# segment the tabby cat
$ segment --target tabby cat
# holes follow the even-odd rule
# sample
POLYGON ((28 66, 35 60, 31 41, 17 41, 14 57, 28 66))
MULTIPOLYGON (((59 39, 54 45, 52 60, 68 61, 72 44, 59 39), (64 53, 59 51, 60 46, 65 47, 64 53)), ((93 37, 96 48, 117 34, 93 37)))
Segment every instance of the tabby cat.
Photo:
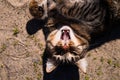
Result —
POLYGON ((56 9, 57 10, 59 14, 63 15, 63 16, 71 19, 75 19, 85 24, 85 25, 89 26, 90 32, 92 33, 96 32, 95 33, 102 31, 103 31, 106 20, 106 14, 108 15, 110 15, 106 13, 106 8, 107 8, 105 0, 52 0, 54 1, 49 0, 47 1, 51 4, 47 4, 49 5, 49 11, 54 10, 52 9, 56 9), (53 3, 50 3, 51 2, 53 3))
MULTIPOLYGON (((39 12, 43 13, 41 17, 41 15, 37 18, 44 19, 46 18, 42 16, 46 15, 47 18, 48 16, 48 21, 45 25, 48 29, 48 31, 46 31, 48 35, 46 39, 47 44, 45 53, 51 56, 49 57, 48 58, 46 64, 46 71, 49 72, 53 71, 59 64, 58 65, 58 61, 69 61, 74 63, 79 67, 81 68, 84 73, 86 73, 87 62, 86 61, 84 57, 85 57, 85 53, 81 53, 89 47, 89 43, 91 39, 91 36, 96 35, 101 32, 104 31, 106 22, 107 15, 108 15, 106 11, 107 11, 106 2, 103 0, 46 0, 48 1, 41 0, 41 4, 42 3, 46 4, 47 1, 47 5, 42 6, 39 6, 39 4, 35 5, 37 6, 37 10, 33 9, 34 5, 30 5, 30 11, 33 16, 37 13, 34 12, 39 12), (71 42, 74 44, 67 46, 65 45, 67 44, 71 44, 71 42), (70 50, 71 46, 72 48, 74 47, 73 51, 70 50), (58 51, 62 48, 63 51, 58 51), (58 46, 58 45, 62 44, 62 46, 58 46), (61 25, 56 25, 58 24, 63 24, 61 25), (45 6, 46 6, 47 9, 45 9, 45 6), (56 57, 55 58, 55 59, 52 58, 56 57), (63 53, 61 54, 58 53, 63 53), (57 47, 57 50, 56 48, 57 47), (61 48, 58 48, 59 47, 61 48), (48 48, 50 49, 47 49, 48 48), (72 52, 69 52, 70 51, 72 52), (76 54, 73 54, 74 53, 76 54)), ((36 2, 33 0, 33 2, 32 3, 36 2)))
MULTIPOLYGON (((79 21, 83 23, 88 26, 89 26, 90 32, 91 33, 99 33, 104 30, 104 25, 105 25, 107 21, 106 20, 106 16, 107 18, 106 14, 109 15, 106 11, 107 6, 106 5, 106 1, 104 0, 40 0, 39 4, 33 5, 32 4, 37 2, 34 0, 32 0, 30 7, 30 11, 32 15, 38 18, 46 19, 44 18, 49 17, 51 16, 51 12, 55 14, 56 16, 56 14, 60 14, 66 18, 70 19, 74 19, 79 21), (54 11, 57 11, 57 13, 52 12, 54 11), (38 9, 34 9, 34 7, 36 8, 38 9)), ((52 17, 54 17, 53 14, 52 17)))

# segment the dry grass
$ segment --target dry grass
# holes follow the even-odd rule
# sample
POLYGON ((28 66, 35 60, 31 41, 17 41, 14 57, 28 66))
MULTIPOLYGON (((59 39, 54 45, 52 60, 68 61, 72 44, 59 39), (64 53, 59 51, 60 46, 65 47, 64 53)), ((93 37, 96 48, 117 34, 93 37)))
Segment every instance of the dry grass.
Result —
MULTIPOLYGON (((0 13, 0 57, 0 80, 42 80, 43 75, 42 70, 42 61, 41 56, 44 50, 45 44, 44 39, 44 35, 43 35, 41 30, 36 33, 37 34, 31 35, 31 36, 27 34, 26 29, 26 25, 29 20, 32 19, 32 18, 29 13, 27 4, 21 7, 15 7, 10 5, 10 3, 7 3, 6 0, 0 0, 0 11, 1 9, 0 13)), ((120 41, 119 39, 107 43, 96 49, 89 52, 88 55, 88 60, 89 64, 87 74, 85 74, 81 73, 80 76, 81 80, 119 80, 120 78, 120 41)), ((16 1, 18 0, 14 0, 16 1)))

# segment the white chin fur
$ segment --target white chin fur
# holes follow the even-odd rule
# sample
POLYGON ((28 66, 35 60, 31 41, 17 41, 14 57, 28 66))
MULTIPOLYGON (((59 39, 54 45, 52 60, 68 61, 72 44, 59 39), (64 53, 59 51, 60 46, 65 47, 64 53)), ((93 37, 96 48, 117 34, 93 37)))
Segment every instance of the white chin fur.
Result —
POLYGON ((47 63, 46 64, 46 72, 49 73, 53 71, 57 66, 55 65, 54 64, 52 60, 48 59, 47 63))
POLYGON ((88 64, 86 58, 82 58, 84 59, 80 59, 77 63, 76 61, 76 64, 81 71, 85 73, 87 72, 87 68, 88 64))
MULTIPOLYGON (((80 70, 84 73, 88 72, 87 71, 87 65, 88 67, 87 61, 85 58, 81 59, 77 62, 74 64, 77 65, 80 70)), ((49 73, 53 71, 58 65, 54 65, 54 61, 53 61, 49 59, 48 60, 46 64, 46 72, 49 73)))

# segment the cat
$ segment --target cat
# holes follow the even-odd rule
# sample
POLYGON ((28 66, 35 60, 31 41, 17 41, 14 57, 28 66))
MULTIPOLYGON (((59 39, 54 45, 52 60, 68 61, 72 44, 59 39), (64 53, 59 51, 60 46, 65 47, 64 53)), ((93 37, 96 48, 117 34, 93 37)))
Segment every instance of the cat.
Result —
MULTIPOLYGON (((35 18, 36 12, 40 15, 39 12, 41 12, 43 14, 40 16, 37 16, 37 18, 43 19, 47 18, 47 23, 46 21, 45 28, 46 28, 44 31, 46 35, 47 33, 46 40, 46 48, 44 54, 46 54, 47 55, 46 60, 46 72, 50 73, 51 72, 60 64, 63 63, 71 63, 77 65, 79 69, 83 71, 85 74, 87 71, 87 62, 85 57, 87 50, 89 47, 90 46, 89 43, 91 40, 92 36, 96 36, 100 33, 101 33, 105 30, 107 21, 107 16, 110 14, 107 14, 107 6, 105 1, 103 0, 44 0, 39 3, 41 4, 31 5, 29 8, 31 13, 35 18), (35 10, 34 7, 37 6, 37 7, 35 10), (43 6, 38 6, 41 5, 43 6), (38 9, 41 8, 40 10, 38 9)), ((32 4, 36 2, 37 1, 33 0, 32 1, 30 4, 32 4)))

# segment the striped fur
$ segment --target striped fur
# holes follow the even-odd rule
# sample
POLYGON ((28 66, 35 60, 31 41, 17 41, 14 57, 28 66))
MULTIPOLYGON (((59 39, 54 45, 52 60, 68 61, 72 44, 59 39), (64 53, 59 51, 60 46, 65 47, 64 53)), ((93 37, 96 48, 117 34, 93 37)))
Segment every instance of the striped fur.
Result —
MULTIPOLYGON (((46 28, 48 29, 43 32, 47 34, 46 39, 47 44, 46 47, 44 54, 47 54, 46 67, 46 72, 48 72, 48 73, 52 71, 62 62, 69 62, 73 63, 79 67, 84 73, 86 73, 87 63, 86 59, 84 58, 86 54, 86 49, 88 49, 89 45, 89 41, 91 40, 91 36, 93 35, 97 35, 97 33, 102 33, 100 32, 104 31, 106 20, 107 17, 105 16, 107 15, 106 11, 106 7, 104 1, 105 0, 42 0, 41 4, 38 4, 38 6, 37 8, 42 7, 43 7, 43 16, 46 15, 44 18, 41 15, 40 18, 43 19, 46 17, 48 17, 48 22, 44 25, 47 25, 43 28, 47 29, 46 28), (69 35, 70 36, 66 35, 67 36, 67 42, 66 40, 62 40, 61 36, 62 34, 62 29, 66 31, 66 28, 70 31, 69 34, 69 35), (74 43, 72 46, 67 44, 70 44, 71 42, 74 43), (66 50, 66 45, 68 45, 67 48, 66 50), (43 4, 44 6, 39 6, 40 5, 42 5, 43 4), (71 38, 69 39, 68 39, 69 36, 71 38), (45 5, 44 4, 46 4, 47 1, 47 5, 45 5), (65 27, 66 25, 67 27, 65 27), (76 40, 78 41, 75 41, 76 40), (83 43, 85 44, 82 44, 83 43), (81 46, 78 46, 79 45, 81 46)), ((34 9, 31 10, 32 6, 30 9, 31 11, 34 10, 34 9)), ((38 12, 40 13, 39 9, 38 12)), ((32 11, 31 14, 33 14, 32 11)), ((36 10, 35 12, 37 12, 36 10)))
MULTIPOLYGON (((48 8, 49 6, 49 11, 53 10, 57 10, 59 14, 63 15, 64 17, 77 20, 83 23, 91 28, 91 32, 94 33, 100 32, 103 31, 105 22, 106 15, 106 11, 105 7, 106 8, 104 4, 106 3, 102 0, 53 0, 55 1, 50 4, 49 4, 48 8), (52 6, 52 9, 50 5, 52 5, 54 4, 54 7, 52 6)), ((50 1, 52 0, 47 0, 50 1)))

